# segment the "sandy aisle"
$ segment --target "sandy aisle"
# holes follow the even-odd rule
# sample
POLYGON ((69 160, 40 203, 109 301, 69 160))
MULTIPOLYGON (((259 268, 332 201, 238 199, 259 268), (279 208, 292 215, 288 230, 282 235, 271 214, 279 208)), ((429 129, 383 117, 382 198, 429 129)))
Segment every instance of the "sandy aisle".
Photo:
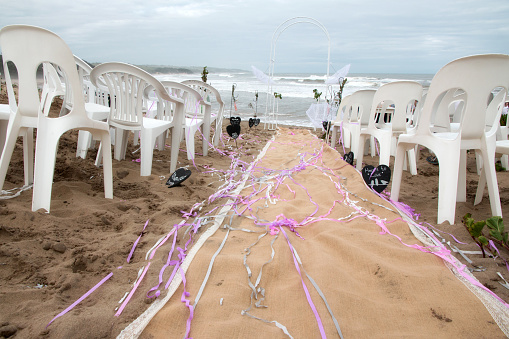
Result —
MULTIPOLYGON (((267 323, 242 314, 244 310, 254 317, 279 323, 295 338, 319 337, 321 329, 307 299, 284 232, 300 258, 304 269, 314 280, 324 294, 345 337, 487 337, 505 337, 482 303, 455 277, 438 257, 403 245, 395 236, 379 233, 383 230, 371 218, 361 217, 351 220, 358 208, 370 215, 391 221, 399 218, 399 214, 381 207, 377 204, 392 208, 364 186, 357 172, 338 158, 338 154, 327 148, 320 154, 322 144, 308 133, 283 130, 257 167, 254 176, 259 178, 255 186, 246 188, 242 194, 246 199, 238 208, 244 215, 234 218, 224 247, 215 260, 213 268, 190 325, 192 336, 212 338, 233 337, 284 337, 284 332, 273 323, 267 323), (271 224, 279 235, 266 234, 264 224, 271 224), (359 197, 346 194, 344 189, 333 183, 340 181, 348 191, 357 193, 359 197), (278 227, 274 220, 294 219, 295 223, 284 223, 278 227), (244 259, 252 274, 249 279, 244 259), (271 241, 275 254, 271 260, 271 241), (266 307, 254 307, 257 301, 266 307), (270 201, 264 198, 270 190, 270 201), (263 193, 252 195, 264 188, 263 193), (256 282, 262 267, 261 278, 256 282), (312 213, 315 219, 307 219, 312 213)), ((190 310, 181 302, 182 285, 163 309, 151 322, 141 337, 184 337, 190 310)), ((221 228, 207 241, 193 261, 186 276, 186 290, 192 305, 203 280, 212 256, 228 232, 221 228)), ((323 302, 308 278, 303 277, 323 326, 323 333, 331 337, 338 337, 335 325, 323 302)), ((387 222, 388 230, 409 245, 419 244, 404 221, 387 222)))

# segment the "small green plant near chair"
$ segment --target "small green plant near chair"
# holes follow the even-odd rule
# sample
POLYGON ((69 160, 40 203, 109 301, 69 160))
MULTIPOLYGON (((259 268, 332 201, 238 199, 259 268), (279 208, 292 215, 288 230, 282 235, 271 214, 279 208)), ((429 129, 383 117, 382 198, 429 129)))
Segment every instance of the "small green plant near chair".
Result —
POLYGON ((509 250, 509 245, 508 241, 509 235, 505 230, 503 220, 500 216, 495 216, 491 217, 486 220, 476 221, 472 218, 471 214, 468 213, 464 216, 462 221, 475 243, 480 247, 484 257, 487 257, 484 248, 499 251, 492 247, 494 247, 491 242, 499 244, 507 250, 509 250), (485 235, 482 231, 486 225, 489 230, 489 235, 485 235))

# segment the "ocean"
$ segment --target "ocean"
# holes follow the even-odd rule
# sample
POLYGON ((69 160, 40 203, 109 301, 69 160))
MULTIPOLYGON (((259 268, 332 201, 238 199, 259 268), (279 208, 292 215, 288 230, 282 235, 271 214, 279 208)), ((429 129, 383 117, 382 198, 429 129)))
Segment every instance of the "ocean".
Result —
MULTIPOLYGON (((268 97, 267 92, 268 86, 259 80, 249 71, 241 71, 235 70, 208 74, 208 83, 215 87, 220 93, 225 106, 224 114, 226 117, 233 116, 240 116, 242 120, 246 120, 256 115, 264 124, 268 97), (236 101, 232 101, 232 86, 236 86, 233 95, 236 101), (255 96, 258 91, 258 102, 255 96)), ((326 75, 302 74, 275 74, 272 91, 282 94, 282 99, 278 100, 278 116, 277 120, 279 124, 313 127, 312 122, 305 113, 315 102, 313 88, 323 93, 321 97, 323 103, 327 89, 325 83, 326 75)), ((343 91, 343 96, 349 95, 358 90, 365 89, 376 89, 386 83, 401 80, 410 80, 420 82, 424 87, 428 87, 432 79, 433 74, 358 74, 352 73, 347 76, 347 82, 343 91)), ((180 82, 189 79, 201 80, 201 74, 157 74, 156 78, 160 80, 168 80, 180 82)), ((339 85, 333 85, 333 91, 339 91, 339 85)))

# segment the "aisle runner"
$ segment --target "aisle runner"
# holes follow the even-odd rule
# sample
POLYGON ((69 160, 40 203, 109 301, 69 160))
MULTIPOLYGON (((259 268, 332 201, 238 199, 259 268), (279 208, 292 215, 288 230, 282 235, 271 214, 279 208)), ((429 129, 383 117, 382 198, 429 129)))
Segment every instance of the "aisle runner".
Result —
MULTIPOLYGON (((437 247, 427 248, 418 241, 393 207, 366 188, 359 173, 341 159, 339 154, 305 131, 281 130, 280 135, 270 145, 265 155, 254 167, 241 194, 221 227, 206 240, 190 265, 185 277, 187 297, 191 302, 186 306, 182 284, 146 327, 140 338, 264 338, 291 337, 295 338, 424 337, 504 337, 503 333, 479 299, 447 268, 439 257, 424 251, 439 251, 437 247)), ((507 327, 507 308, 487 294, 488 302, 500 307, 496 321, 507 327)))

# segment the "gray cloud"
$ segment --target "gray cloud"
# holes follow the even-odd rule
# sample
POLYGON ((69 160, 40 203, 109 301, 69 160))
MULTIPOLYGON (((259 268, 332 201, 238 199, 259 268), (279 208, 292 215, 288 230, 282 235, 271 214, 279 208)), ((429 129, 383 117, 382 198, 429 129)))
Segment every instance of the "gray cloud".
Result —
MULTIPOLYGON (((166 64, 180 66, 210 66, 249 69, 252 64, 263 70, 268 68, 272 35, 279 24, 294 16, 309 16, 321 22, 328 30, 331 40, 331 73, 348 63, 352 64, 351 72, 390 72, 433 73, 446 63, 461 56, 483 53, 509 53, 509 2, 505 0, 459 0, 437 1, 392 0, 386 1, 364 0, 270 1, 262 0, 158 1, 147 2, 116 0, 102 2, 50 0, 45 1, 25 0, 18 1, 0 0, 2 11, 0 26, 20 23, 40 26, 56 32, 68 43, 74 53, 89 61, 121 61, 139 64, 166 64)), ((327 57, 327 40, 324 33, 317 27, 307 24, 293 26, 282 33, 277 45, 276 71, 325 73, 327 57)))

